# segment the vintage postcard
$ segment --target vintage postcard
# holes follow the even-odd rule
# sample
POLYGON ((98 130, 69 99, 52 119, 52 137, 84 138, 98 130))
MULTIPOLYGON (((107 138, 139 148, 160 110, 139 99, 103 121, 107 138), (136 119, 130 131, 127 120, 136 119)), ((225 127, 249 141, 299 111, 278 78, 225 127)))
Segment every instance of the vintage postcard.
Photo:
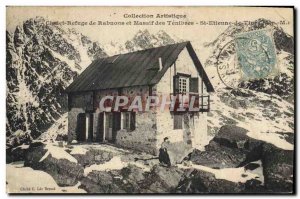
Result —
POLYGON ((295 194, 295 154, 294 134, 295 126, 294 11, 294 7, 46 7, 30 7, 7 6, 6 43, 6 189, 9 194, 45 193, 50 194, 151 194, 156 193, 195 194, 295 194))

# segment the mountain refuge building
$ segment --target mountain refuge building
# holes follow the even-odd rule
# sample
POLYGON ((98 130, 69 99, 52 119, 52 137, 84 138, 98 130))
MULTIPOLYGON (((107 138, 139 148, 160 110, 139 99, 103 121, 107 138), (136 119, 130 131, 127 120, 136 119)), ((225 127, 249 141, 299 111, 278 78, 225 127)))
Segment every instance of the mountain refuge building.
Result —
POLYGON ((75 140, 80 143, 111 143, 118 146, 157 155, 164 138, 168 138, 174 153, 186 153, 195 148, 202 148, 207 138, 207 114, 210 110, 210 94, 214 89, 207 75, 190 42, 183 42, 174 44, 98 59, 92 62, 65 90, 68 95, 68 142, 75 140), (148 98, 155 96, 159 99, 164 98, 170 102, 174 100, 172 105, 161 108, 150 100, 153 105, 149 110, 140 110, 132 109, 126 104, 114 109, 114 105, 118 96, 127 96, 129 105, 138 95, 143 107, 147 106, 148 98), (191 95, 194 100, 193 110, 190 110, 191 95), (108 99, 102 103, 105 109, 101 109, 101 101, 104 97, 108 99))

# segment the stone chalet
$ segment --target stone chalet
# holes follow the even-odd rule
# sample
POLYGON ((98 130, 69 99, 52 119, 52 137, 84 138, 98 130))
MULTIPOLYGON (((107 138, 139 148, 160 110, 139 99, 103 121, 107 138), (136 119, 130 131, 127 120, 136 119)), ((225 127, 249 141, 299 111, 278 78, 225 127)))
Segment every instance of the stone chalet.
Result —
MULTIPOLYGON (((157 155, 160 147, 165 137, 169 138, 170 143, 173 147, 175 154, 184 151, 190 151, 194 148, 201 148, 207 138, 207 114, 210 110, 210 93, 215 91, 207 75, 190 42, 183 42, 175 44, 107 57, 96 60, 89 65, 70 85, 65 91, 68 95, 68 139, 69 143, 75 140, 80 143, 111 143, 121 147, 149 153, 157 155), (197 111, 189 111, 184 101, 183 105, 184 111, 180 111, 168 109, 160 112, 158 107, 152 107, 151 111, 128 111, 128 106, 124 106, 117 110, 101 111, 99 107, 99 103, 102 98, 109 95, 114 96, 127 96, 131 99, 138 95, 145 99, 149 96, 157 96, 168 95, 171 100, 171 96, 178 96, 178 99, 182 99, 182 96, 195 96, 197 100, 196 106, 200 109, 197 111)), ((176 100, 175 108, 179 104, 183 102, 179 100, 176 100)), ((113 106, 113 103, 106 103, 106 107, 113 106)))

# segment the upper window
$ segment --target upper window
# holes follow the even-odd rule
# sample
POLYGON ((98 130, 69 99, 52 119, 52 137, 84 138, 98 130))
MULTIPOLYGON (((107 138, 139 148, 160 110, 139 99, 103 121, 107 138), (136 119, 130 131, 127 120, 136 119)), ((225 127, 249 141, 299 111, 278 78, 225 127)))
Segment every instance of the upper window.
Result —
POLYGON ((188 88, 187 79, 186 77, 179 77, 179 93, 184 93, 188 92, 188 88))
POLYGON ((174 93, 176 94, 180 93, 185 94, 190 92, 190 83, 191 75, 180 73, 176 73, 178 74, 173 77, 174 93))

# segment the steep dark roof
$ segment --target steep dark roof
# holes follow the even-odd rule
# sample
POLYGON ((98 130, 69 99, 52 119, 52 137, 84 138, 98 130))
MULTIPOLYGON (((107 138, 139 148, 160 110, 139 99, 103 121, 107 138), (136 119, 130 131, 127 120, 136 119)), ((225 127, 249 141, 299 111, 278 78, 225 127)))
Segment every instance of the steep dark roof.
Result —
POLYGON ((75 92, 90 91, 134 86, 147 85, 153 85, 158 83, 167 70, 176 60, 178 56, 185 47, 187 47, 189 53, 192 58, 194 63, 198 70, 200 76, 202 76, 207 88, 208 92, 213 92, 214 90, 194 50, 189 41, 155 48, 124 54, 116 55, 111 57, 103 58, 94 61, 66 88, 65 92, 75 92), (163 66, 162 70, 158 70, 159 66, 159 59, 161 57, 163 66))

